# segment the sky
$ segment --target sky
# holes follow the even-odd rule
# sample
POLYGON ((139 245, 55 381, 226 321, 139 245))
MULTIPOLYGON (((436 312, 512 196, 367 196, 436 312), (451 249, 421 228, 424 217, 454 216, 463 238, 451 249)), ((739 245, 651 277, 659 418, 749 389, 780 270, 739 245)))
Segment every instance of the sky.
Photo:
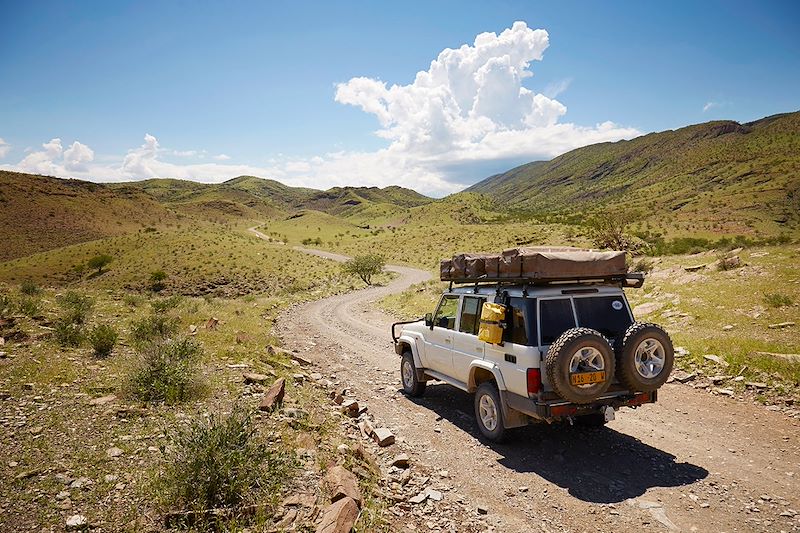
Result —
POLYGON ((496 1, 370 2, 239 1, 215 2, 0 1, 0 168, 96 181, 130 181, 164 176, 214 183, 244 174, 276 179, 289 185, 313 187, 402 185, 432 196, 443 196, 522 163, 548 159, 586 144, 618 140, 711 120, 730 119, 742 122, 800 109, 800 2, 677 1, 581 2, 496 1))

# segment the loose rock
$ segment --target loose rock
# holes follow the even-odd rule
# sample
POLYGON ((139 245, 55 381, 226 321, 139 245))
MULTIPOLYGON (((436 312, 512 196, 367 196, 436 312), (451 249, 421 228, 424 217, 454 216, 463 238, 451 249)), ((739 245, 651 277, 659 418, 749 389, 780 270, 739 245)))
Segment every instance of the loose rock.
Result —
POLYGON ((353 474, 342 466, 337 465, 328 469, 323 482, 328 490, 331 494, 331 501, 335 502, 343 498, 350 498, 360 505, 362 504, 363 500, 358 484, 357 480, 353 474))
POLYGON ((359 511, 358 506, 352 498, 345 497, 335 502, 325 509, 321 522, 317 528, 315 533, 349 533, 351 530, 358 516, 359 511))
POLYGON ((377 444, 381 447, 385 447, 394 444, 395 438, 391 431, 386 428, 376 428, 373 432, 373 438, 377 444))
POLYGON ((260 403, 259 408, 262 411, 271 411, 278 405, 282 403, 285 393, 285 378, 280 378, 275 381, 264 395, 260 403))
POLYGON ((88 528, 88 521, 86 517, 82 515, 73 515, 66 520, 66 527, 67 531, 83 530, 88 528))

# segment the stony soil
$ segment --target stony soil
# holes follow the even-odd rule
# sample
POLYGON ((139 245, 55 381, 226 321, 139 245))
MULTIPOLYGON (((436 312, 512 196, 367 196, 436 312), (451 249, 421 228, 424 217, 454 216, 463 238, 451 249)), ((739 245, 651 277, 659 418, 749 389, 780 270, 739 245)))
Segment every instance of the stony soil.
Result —
MULTIPOLYGON (((285 346, 312 360, 324 376, 350 387, 352 396, 369 409, 362 418, 390 428, 397 437, 395 444, 377 451, 383 466, 383 491, 394 504, 390 506, 395 530, 502 531, 800 531, 800 420, 750 402, 712 394, 675 381, 663 387, 657 404, 617 412, 617 419, 601 429, 538 425, 517 430, 509 443, 498 445, 483 441, 475 427, 471 396, 447 385, 431 382, 424 397, 412 400, 399 391, 399 358, 394 352, 390 337, 391 318, 373 309, 375 300, 428 278, 428 273, 405 267, 388 267, 400 275, 389 284, 296 306, 278 321, 285 346), (410 457, 409 475, 388 467, 391 457, 405 451, 410 457), (420 504, 413 498, 428 488, 428 497, 420 504), (430 496, 442 492, 440 502, 430 496)), ((338 261, 345 257, 318 251, 309 252, 338 261)))

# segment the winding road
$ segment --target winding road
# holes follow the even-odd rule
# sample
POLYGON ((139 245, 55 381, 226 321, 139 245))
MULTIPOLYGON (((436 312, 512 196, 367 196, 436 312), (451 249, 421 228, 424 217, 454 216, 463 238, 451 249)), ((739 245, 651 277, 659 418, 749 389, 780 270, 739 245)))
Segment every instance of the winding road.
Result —
MULTIPOLYGON (((485 520, 500 532, 559 531, 764 531, 800 531, 800 421, 747 402, 716 396, 683 384, 669 384, 661 388, 659 402, 636 410, 624 409, 605 428, 591 429, 563 426, 534 425, 517 430, 507 444, 490 444, 480 437, 473 418, 471 396, 447 385, 430 382, 425 396, 414 400, 399 392, 399 358, 392 348, 390 326, 392 319, 374 308, 373 302, 431 277, 428 272, 401 266, 386 267, 399 275, 390 283, 295 306, 278 321, 278 329, 287 348, 300 351, 328 376, 345 383, 375 418, 392 430, 399 440, 395 446, 432 471, 448 470, 443 497, 464 499, 474 510, 479 503, 489 508, 485 520)), ((296 248, 328 259, 342 261, 347 257, 326 252, 296 248)))

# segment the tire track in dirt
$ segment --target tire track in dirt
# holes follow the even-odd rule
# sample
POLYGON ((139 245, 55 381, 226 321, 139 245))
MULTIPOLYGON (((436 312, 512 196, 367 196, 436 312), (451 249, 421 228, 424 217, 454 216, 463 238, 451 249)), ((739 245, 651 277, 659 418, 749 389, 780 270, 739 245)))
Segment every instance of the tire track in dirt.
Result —
MULTIPOLYGON (((413 460, 437 470, 447 470, 450 476, 438 482, 448 498, 462 498, 474 504, 484 502, 490 509, 487 521, 501 531, 800 531, 800 516, 783 516, 800 509, 800 423, 752 404, 711 395, 677 383, 663 386, 658 403, 635 410, 625 409, 606 428, 596 429, 535 425, 516 431, 509 443, 500 445, 482 442, 474 424, 471 396, 451 387, 432 382, 423 398, 411 399, 399 392, 399 358, 394 352, 390 337, 391 318, 373 308, 374 301, 430 278, 429 273, 408 267, 386 266, 399 276, 385 286, 373 287, 291 307, 277 324, 286 347, 300 352, 313 361, 321 371, 346 383, 369 412, 394 432, 401 447, 411 452, 413 460)), ((300 251, 338 261, 347 260, 346 256, 296 247, 300 251)))

